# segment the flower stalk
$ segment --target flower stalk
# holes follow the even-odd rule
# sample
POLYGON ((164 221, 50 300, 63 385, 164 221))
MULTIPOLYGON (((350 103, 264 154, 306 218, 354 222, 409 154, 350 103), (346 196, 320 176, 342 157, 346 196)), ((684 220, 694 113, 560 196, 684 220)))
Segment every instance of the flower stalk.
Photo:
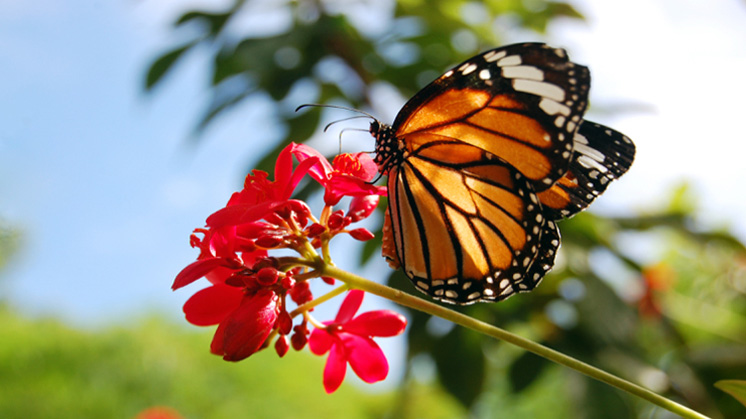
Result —
POLYGON ((643 399, 684 418, 699 419, 708 419, 708 417, 645 388, 550 348, 492 325, 442 306, 412 295, 366 279, 333 266, 326 265, 320 268, 320 274, 333 277, 345 283, 352 288, 362 290, 390 300, 407 307, 436 316, 477 332, 514 345, 558 364, 563 365, 590 377, 605 383, 643 399))

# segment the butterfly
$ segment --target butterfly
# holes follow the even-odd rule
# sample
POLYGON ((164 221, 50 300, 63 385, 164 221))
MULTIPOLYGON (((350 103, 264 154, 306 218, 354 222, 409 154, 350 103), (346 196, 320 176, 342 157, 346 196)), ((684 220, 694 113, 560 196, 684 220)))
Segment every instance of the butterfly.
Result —
POLYGON ((405 104, 391 125, 371 121, 370 132, 376 139, 376 161, 382 174, 388 175, 388 207, 384 224, 383 255, 393 267, 401 267, 417 289, 441 301, 463 305, 480 301, 493 302, 534 289, 553 265, 561 241, 556 221, 570 217, 584 209, 615 180, 628 170, 634 158, 635 146, 628 137, 607 127, 581 119, 587 107, 590 75, 586 67, 570 62, 565 51, 539 43, 522 43, 490 50, 473 57, 449 70, 420 91, 405 104))
POLYGON ((607 127, 582 119, 588 100, 590 74, 587 68, 569 61, 566 51, 539 43, 521 43, 502 47, 483 52, 452 68, 417 93, 401 108, 392 125, 382 123, 368 113, 360 112, 373 119, 368 130, 376 140, 375 152, 380 174, 388 176, 388 206, 384 221, 382 254, 393 268, 401 268, 417 289, 440 301, 462 305, 498 301, 535 288, 553 265, 561 241, 556 221, 574 216, 607 189, 609 183, 623 175, 633 162, 636 147, 628 137, 607 127))

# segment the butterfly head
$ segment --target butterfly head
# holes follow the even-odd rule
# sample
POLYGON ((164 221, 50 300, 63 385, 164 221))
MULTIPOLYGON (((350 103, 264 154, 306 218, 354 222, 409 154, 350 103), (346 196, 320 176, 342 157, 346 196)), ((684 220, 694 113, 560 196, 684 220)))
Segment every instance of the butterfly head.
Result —
POLYGON ((378 166, 380 174, 388 175, 391 169, 401 163, 403 159, 403 149, 400 145, 392 126, 380 122, 374 119, 371 123, 369 131, 376 140, 375 150, 376 156, 374 160, 378 166))

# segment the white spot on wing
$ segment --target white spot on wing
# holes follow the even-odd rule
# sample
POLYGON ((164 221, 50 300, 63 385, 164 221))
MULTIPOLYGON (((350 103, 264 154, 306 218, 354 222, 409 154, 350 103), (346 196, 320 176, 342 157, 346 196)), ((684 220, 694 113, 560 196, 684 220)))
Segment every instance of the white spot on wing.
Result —
POLYGON ((480 79, 486 80, 490 79, 491 75, 489 71, 490 70, 484 69, 478 73, 480 79))
POLYGON ((478 67, 476 64, 472 63, 470 64, 469 64, 464 68, 462 70, 462 74, 465 75, 469 74, 477 69, 478 67))
POLYGON ((524 79, 541 81, 544 79, 544 75, 543 71, 533 66, 512 66, 508 67, 502 67, 502 73, 503 77, 507 78, 516 79, 524 79))
POLYGON ((565 105, 551 99, 546 98, 542 98, 538 106, 545 112, 550 115, 563 114, 561 115, 569 116, 571 111, 569 107, 565 106, 565 105))
POLYGON ((584 155, 589 157, 599 162, 603 162, 605 159, 605 155, 599 151, 593 148, 583 144, 575 143, 575 151, 579 152, 584 155))
POLYGON ((521 60, 520 56, 516 55, 512 55, 503 58, 498 61, 497 65, 501 67, 506 66, 515 66, 520 65, 522 61, 521 60))
POLYGON ((507 54, 506 51, 502 51, 498 52, 493 50, 487 53, 483 56, 486 61, 489 62, 493 62, 503 57, 507 54))
MULTIPOLYGON (((532 80, 514 79, 512 84, 515 90, 533 94, 554 100, 558 102, 563 102, 565 98, 565 92, 563 89, 556 85, 546 82, 532 80)), ((504 59, 510 58, 509 56, 504 59)))

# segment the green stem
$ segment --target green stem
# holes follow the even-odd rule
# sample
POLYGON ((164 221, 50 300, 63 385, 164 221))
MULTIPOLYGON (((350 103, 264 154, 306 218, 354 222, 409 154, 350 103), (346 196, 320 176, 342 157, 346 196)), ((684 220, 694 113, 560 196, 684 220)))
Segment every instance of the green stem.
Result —
POLYGON ((329 276, 336 278, 346 283, 352 288, 360 289, 396 302, 402 305, 445 319, 478 332, 509 343, 524 349, 556 363, 566 366, 590 377, 606 383, 652 403, 685 418, 707 419, 708 417, 640 386, 547 347, 504 330, 447 308, 392 288, 368 280, 330 265, 325 265, 319 269, 320 275, 329 276))
POLYGON ((296 317, 295 316, 302 313, 307 312, 311 309, 343 293, 351 288, 349 284, 345 284, 327 293, 320 297, 299 306, 288 314, 292 317, 296 317))

